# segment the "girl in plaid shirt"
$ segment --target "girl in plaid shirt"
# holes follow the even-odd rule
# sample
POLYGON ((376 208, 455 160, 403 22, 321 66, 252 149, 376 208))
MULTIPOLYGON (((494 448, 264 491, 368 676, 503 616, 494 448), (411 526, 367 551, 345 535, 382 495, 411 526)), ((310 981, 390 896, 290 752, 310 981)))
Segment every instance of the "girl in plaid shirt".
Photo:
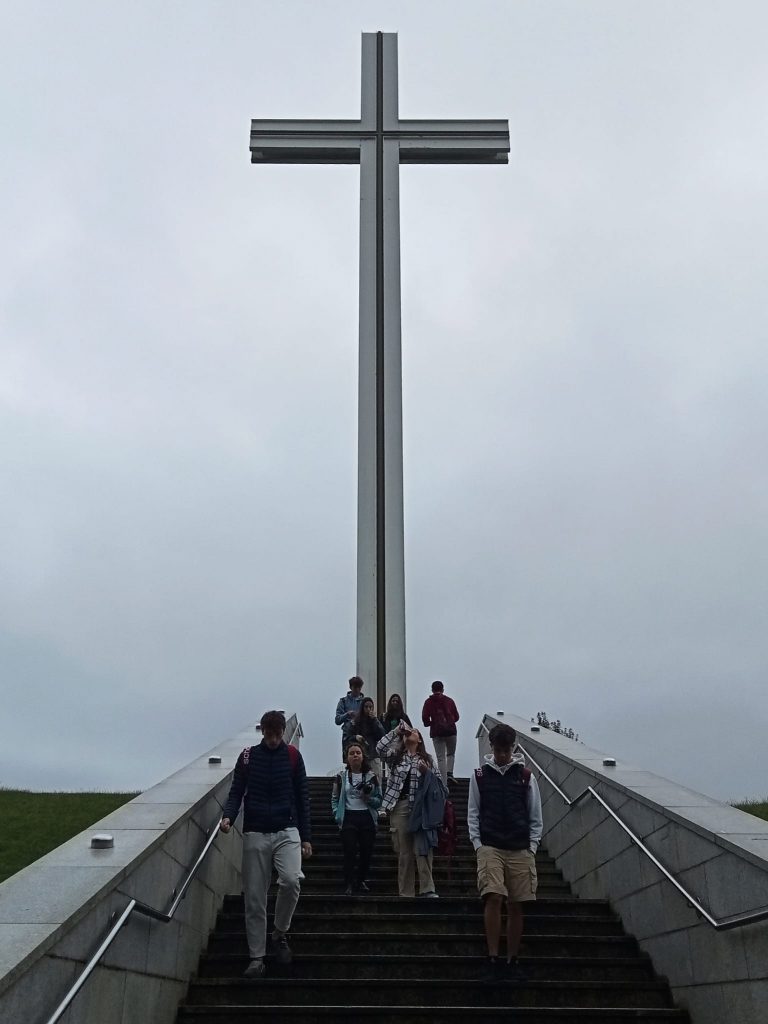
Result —
POLYGON ((432 851, 426 856, 417 856, 414 850, 413 834, 408 831, 408 824, 415 794, 423 774, 433 769, 433 761, 425 748, 423 739, 418 730, 410 728, 402 720, 398 726, 380 739, 375 750, 383 759, 391 755, 391 768, 381 808, 383 812, 390 811, 390 832, 393 848, 398 857, 398 889, 400 897, 415 897, 416 871, 419 877, 419 896, 427 898, 437 898, 432 875, 432 851))

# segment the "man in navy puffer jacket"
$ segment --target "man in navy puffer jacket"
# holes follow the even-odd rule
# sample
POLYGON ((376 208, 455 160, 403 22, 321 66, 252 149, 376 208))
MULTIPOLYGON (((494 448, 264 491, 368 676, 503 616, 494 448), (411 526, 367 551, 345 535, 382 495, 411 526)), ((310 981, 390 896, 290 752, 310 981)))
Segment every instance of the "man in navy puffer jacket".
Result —
POLYGON ((283 712, 269 711, 262 716, 260 726, 263 738, 260 744, 245 749, 238 758, 220 827, 222 832, 229 833, 244 801, 243 840, 243 878, 246 927, 250 958, 244 977, 254 979, 263 978, 265 971, 267 895, 274 867, 278 875, 278 893, 276 901, 272 939, 276 962, 286 964, 293 960, 287 936, 300 891, 302 857, 311 857, 309 792, 304 762, 298 750, 284 743, 283 739, 286 723, 283 712))

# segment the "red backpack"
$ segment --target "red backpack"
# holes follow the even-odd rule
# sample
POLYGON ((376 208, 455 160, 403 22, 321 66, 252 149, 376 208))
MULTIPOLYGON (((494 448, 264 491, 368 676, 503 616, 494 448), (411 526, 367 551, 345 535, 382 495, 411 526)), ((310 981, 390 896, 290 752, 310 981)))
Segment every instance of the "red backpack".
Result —
MULTIPOLYGON (((298 748, 288 743, 287 745, 292 776, 295 777, 297 768, 299 753, 298 748)), ((252 747, 245 747, 242 753, 244 766, 247 767, 249 765, 250 755, 252 747)))
POLYGON ((452 716, 449 710, 448 699, 443 696, 442 699, 436 700, 433 697, 433 703, 430 709, 430 714, 431 726, 435 736, 439 737, 452 734, 455 730, 454 728, 455 724, 452 716))
POLYGON ((447 799, 445 804, 443 821, 438 829, 438 842, 436 852, 437 856, 445 856, 452 857, 455 851, 457 843, 457 837, 456 818, 454 806, 451 800, 447 799))

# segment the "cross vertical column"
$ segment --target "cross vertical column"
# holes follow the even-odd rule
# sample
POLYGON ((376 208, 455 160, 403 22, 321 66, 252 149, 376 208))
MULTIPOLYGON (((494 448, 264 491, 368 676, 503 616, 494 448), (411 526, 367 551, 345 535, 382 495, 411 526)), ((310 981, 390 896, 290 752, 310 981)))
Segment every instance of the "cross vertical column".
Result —
POLYGON ((405 699, 405 632, 399 209, 399 163, 507 163, 509 148, 509 131, 507 121, 398 120, 397 37, 395 33, 364 33, 362 40, 362 96, 360 120, 252 120, 250 148, 252 163, 361 163, 358 467, 357 669, 382 711, 388 696, 397 691, 405 699))
POLYGON ((399 142, 389 134, 397 131, 398 122, 397 65, 397 38, 395 34, 363 34, 362 73, 362 123, 374 128, 374 136, 361 142, 360 319, 358 480, 357 671, 376 694, 377 709, 383 712, 389 693, 398 692, 405 700, 405 629, 402 442, 402 397, 399 235, 399 142))

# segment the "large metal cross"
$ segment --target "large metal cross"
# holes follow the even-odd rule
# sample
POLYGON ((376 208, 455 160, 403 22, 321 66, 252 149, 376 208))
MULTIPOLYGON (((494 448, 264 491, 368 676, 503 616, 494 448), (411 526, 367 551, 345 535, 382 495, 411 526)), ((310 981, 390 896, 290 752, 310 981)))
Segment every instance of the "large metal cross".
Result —
POLYGON ((357 671, 382 712, 390 694, 399 693, 405 701, 405 630, 399 205, 399 163, 507 163, 509 150, 508 121, 400 121, 398 110, 397 34, 379 32, 362 35, 362 94, 360 120, 252 120, 250 146, 252 163, 361 163, 358 461, 357 627, 357 671))

